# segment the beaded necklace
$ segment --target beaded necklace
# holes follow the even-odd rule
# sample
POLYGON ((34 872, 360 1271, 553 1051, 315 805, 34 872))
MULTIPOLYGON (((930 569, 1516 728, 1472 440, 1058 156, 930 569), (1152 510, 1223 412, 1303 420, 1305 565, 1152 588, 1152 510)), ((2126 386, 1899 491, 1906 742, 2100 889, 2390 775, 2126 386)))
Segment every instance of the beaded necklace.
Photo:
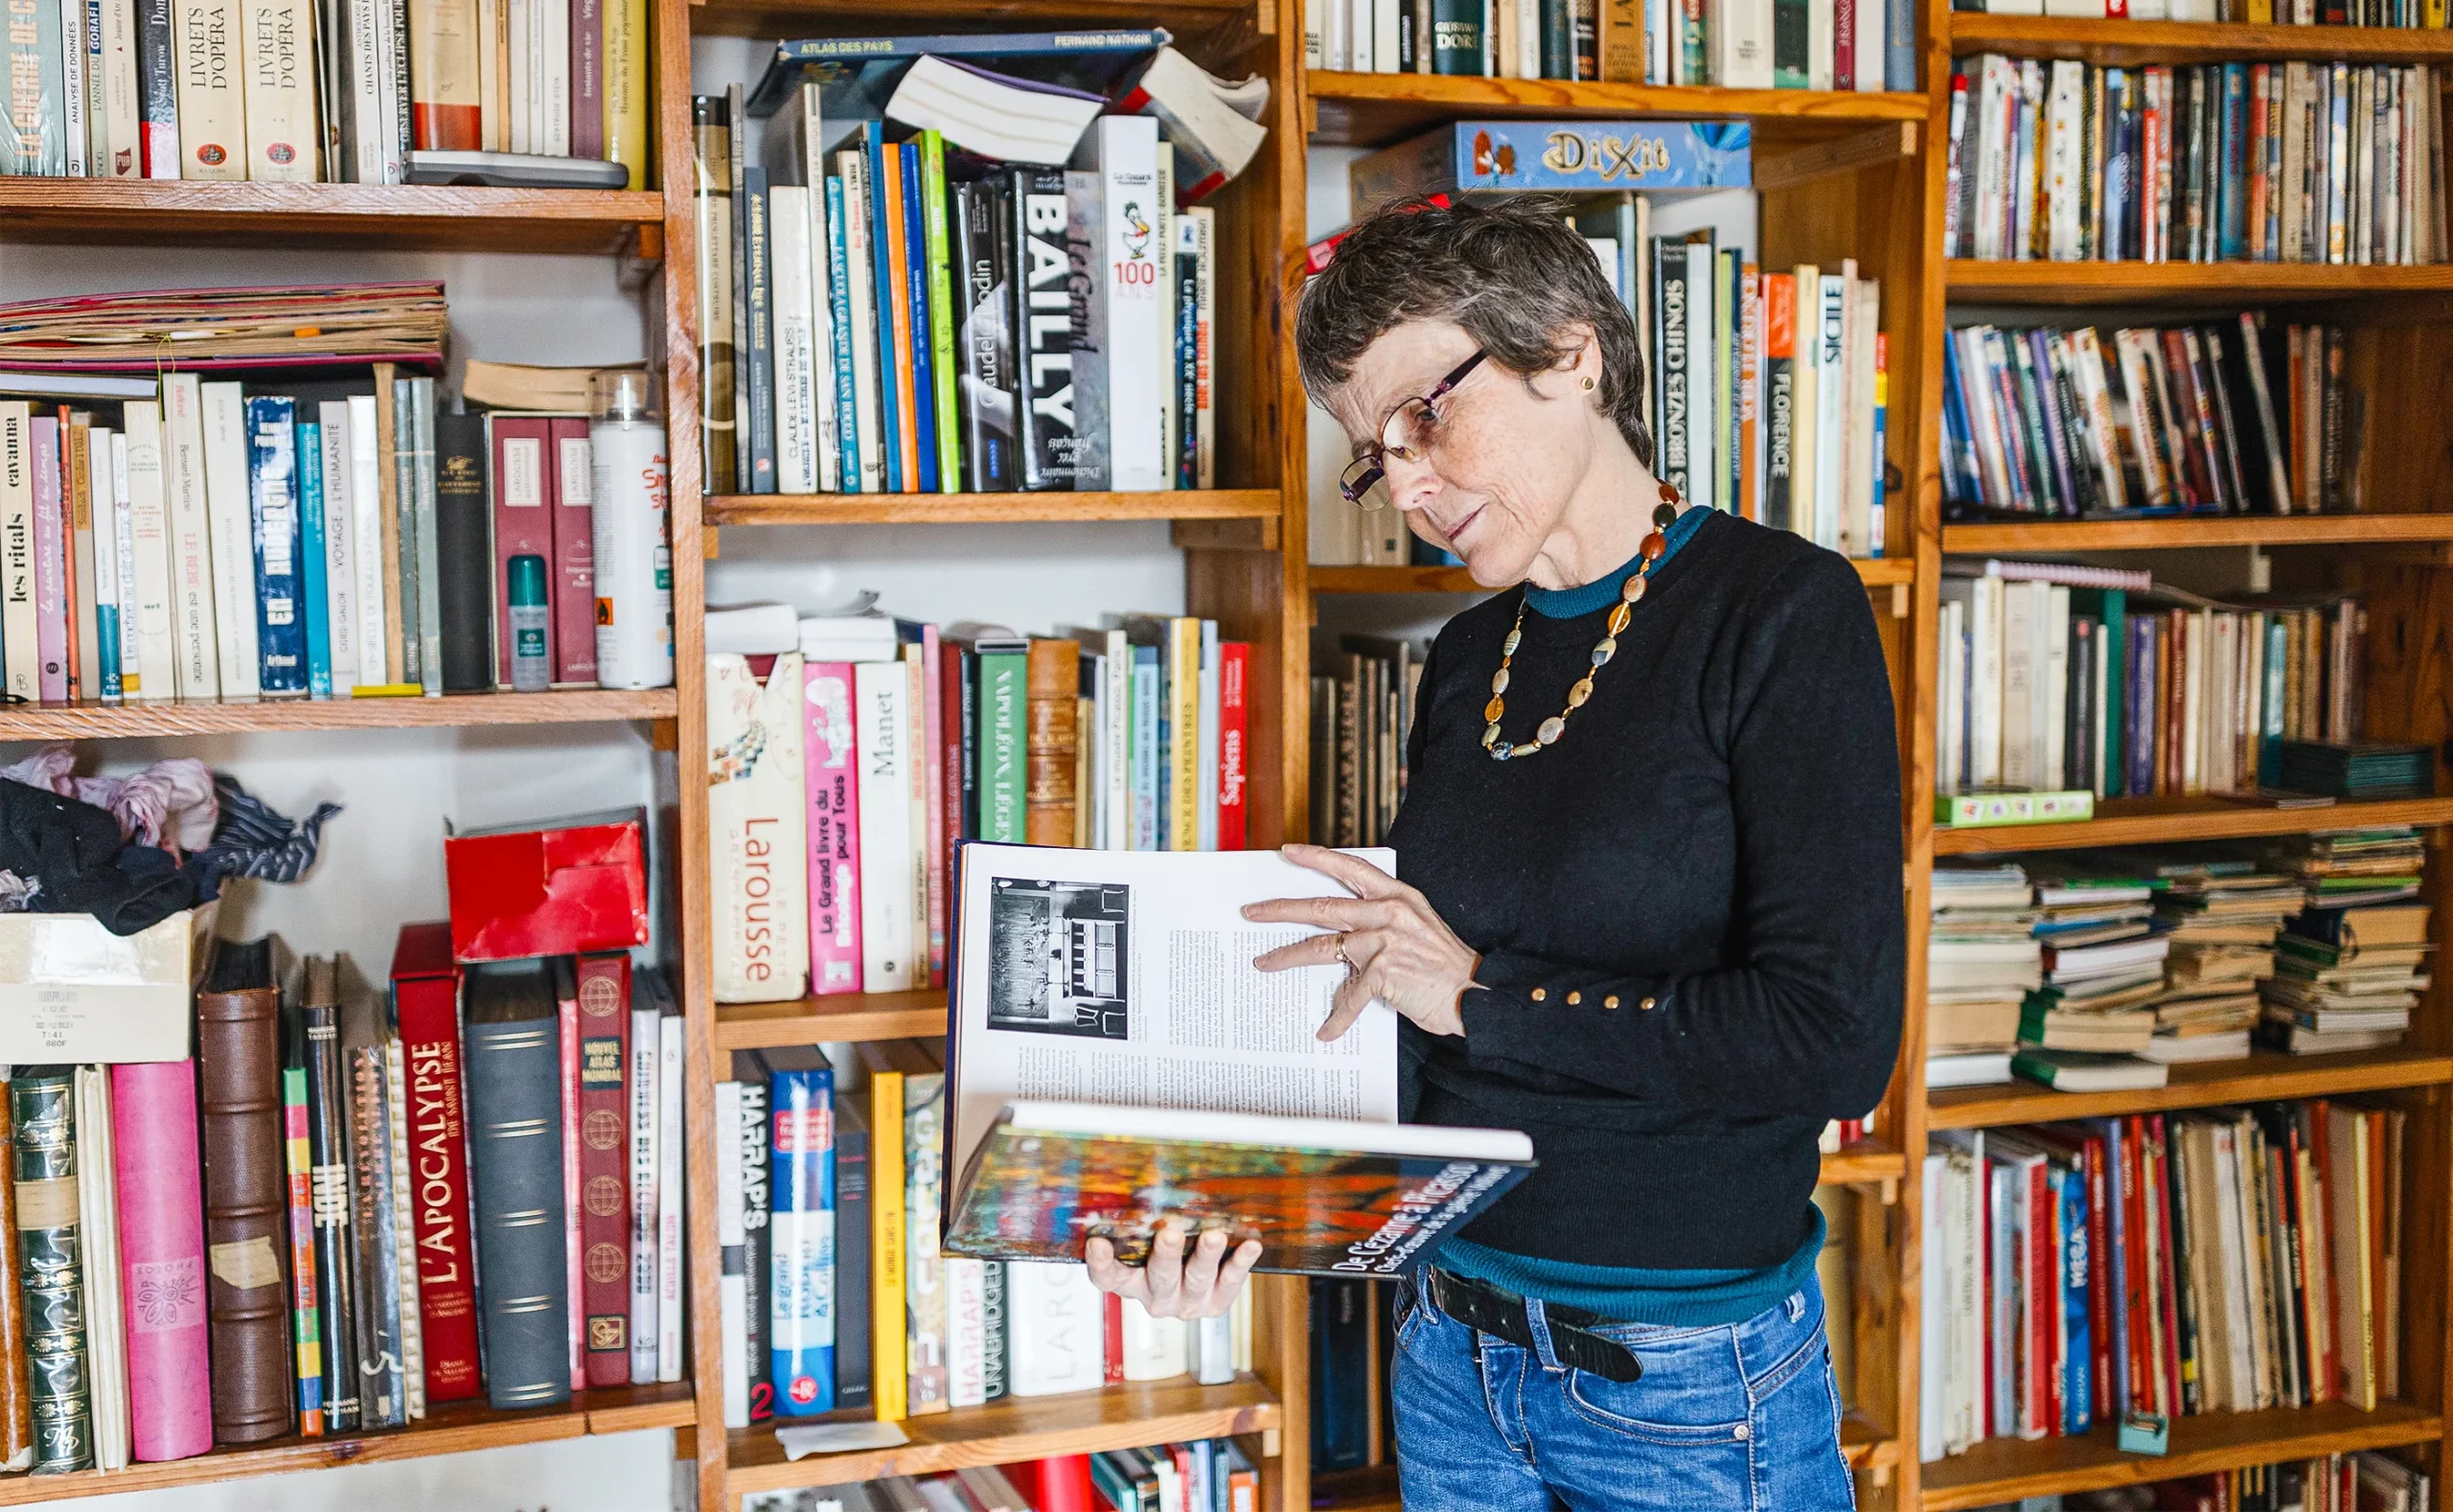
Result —
POLYGON ((1491 680, 1492 697, 1484 709, 1487 725, 1481 744, 1494 760, 1502 762, 1535 754, 1562 739, 1568 716, 1590 699, 1596 673, 1616 655, 1617 635, 1628 626, 1633 607, 1644 597, 1650 572, 1667 548, 1663 532, 1678 516, 1679 493, 1666 482, 1660 484, 1661 500, 1653 514, 1655 529, 1641 541, 1639 565, 1622 584, 1619 603, 1612 608, 1605 634, 1590 653, 1590 671, 1569 690, 1566 709, 1541 722, 1533 740, 1512 745, 1500 738, 1513 654, 1520 645, 1527 605, 1526 595, 1521 593, 1516 619, 1502 645, 1502 658, 1491 680))

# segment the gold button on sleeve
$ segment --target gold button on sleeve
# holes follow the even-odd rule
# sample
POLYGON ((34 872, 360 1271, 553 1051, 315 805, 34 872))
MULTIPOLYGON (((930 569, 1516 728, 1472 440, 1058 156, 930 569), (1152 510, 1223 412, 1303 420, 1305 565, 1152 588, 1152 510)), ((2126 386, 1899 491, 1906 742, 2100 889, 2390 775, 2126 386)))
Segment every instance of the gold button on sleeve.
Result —
POLYGON ((1657 1005, 1657 999, 1652 997, 1646 997, 1638 1004, 1640 1010, 1653 1010, 1657 1005))
POLYGON ((1581 1003, 1581 996, 1580 991, 1571 991, 1567 995, 1566 1001, 1570 1005, 1575 1005, 1581 1003))
POLYGON ((1529 996, 1532 1000, 1538 1002, 1546 1000, 1547 997, 1546 989, 1538 987, 1531 990, 1529 996))
POLYGON ((1620 1000, 1616 995, 1610 995, 1605 997, 1603 1006, 1607 1009, 1615 1010, 1620 1006, 1620 1000))

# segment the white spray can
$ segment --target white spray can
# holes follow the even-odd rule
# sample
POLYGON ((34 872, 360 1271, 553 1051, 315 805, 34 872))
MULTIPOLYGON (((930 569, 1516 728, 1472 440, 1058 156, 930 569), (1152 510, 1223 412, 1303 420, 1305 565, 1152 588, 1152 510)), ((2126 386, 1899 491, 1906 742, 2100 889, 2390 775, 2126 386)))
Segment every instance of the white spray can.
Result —
POLYGON ((675 679, 667 437, 651 373, 622 370, 597 373, 591 381, 591 445, 595 492, 593 522, 597 676, 601 687, 641 691, 673 686, 675 679))

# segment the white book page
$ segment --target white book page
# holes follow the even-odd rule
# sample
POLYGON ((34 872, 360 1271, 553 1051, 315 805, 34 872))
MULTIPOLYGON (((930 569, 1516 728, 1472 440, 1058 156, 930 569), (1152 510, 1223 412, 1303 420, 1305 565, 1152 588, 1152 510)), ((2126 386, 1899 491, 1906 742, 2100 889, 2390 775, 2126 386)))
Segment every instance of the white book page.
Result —
MULTIPOLYGON (((1271 851, 1158 853, 1092 851, 974 843, 964 846, 951 1016, 951 1170, 962 1171, 1005 1102, 1025 1099, 1396 1123, 1398 1115, 1396 1014, 1374 1001, 1342 1039, 1325 1043, 1314 1038, 1345 974, 1338 964, 1264 974, 1250 964, 1262 952, 1319 932, 1308 927, 1250 924, 1239 911, 1246 904, 1286 897, 1346 897, 1344 887, 1271 851)), ((1392 873, 1394 853, 1379 847, 1348 852, 1392 873)))

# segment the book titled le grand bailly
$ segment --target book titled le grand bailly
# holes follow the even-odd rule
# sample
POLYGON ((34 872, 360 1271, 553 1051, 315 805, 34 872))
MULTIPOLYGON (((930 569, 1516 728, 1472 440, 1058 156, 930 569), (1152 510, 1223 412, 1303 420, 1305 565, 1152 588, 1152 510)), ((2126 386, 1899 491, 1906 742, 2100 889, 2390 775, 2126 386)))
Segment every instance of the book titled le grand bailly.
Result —
MULTIPOLYGON (((1513 1185, 1533 1164, 1529 1137, 1513 1131, 1398 1123, 1397 1015, 1375 1002, 1339 1042, 1316 1040, 1344 969, 1335 965, 1265 974, 1250 964, 1259 952, 1316 931, 1246 922, 1240 907, 1264 899, 1343 895, 1336 884, 1270 852, 1127 853, 971 843, 962 849, 948 1060, 949 1170, 945 1252, 987 1259, 1078 1260, 1089 1237, 1109 1237, 1128 1263, 1145 1255, 1163 1218, 1261 1241, 1260 1271, 1330 1275, 1403 1275, 1513 1185)), ((1387 870, 1391 852, 1351 852, 1387 870)))

